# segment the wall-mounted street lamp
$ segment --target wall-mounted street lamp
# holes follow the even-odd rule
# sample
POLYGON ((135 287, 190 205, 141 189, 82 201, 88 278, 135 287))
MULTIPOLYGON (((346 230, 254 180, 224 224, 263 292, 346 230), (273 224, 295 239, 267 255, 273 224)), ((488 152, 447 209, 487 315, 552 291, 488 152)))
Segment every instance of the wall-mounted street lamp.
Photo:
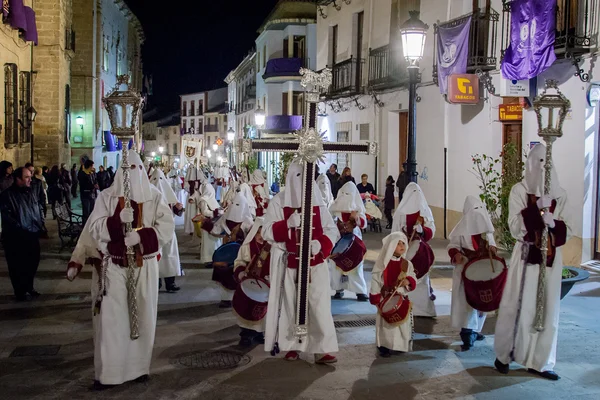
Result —
POLYGON ((83 130, 85 122, 83 117, 81 116, 77 116, 76 119, 76 124, 81 128, 79 129, 83 130))
POLYGON ((260 108, 260 106, 259 104, 255 112, 255 123, 259 128, 264 126, 266 118, 266 116, 265 111, 260 108))
POLYGON ((156 152, 151 152, 151 156, 154 157, 156 156, 156 152))
POLYGON ((164 151, 164 147, 163 146, 159 146, 159 147, 158 149, 160 154, 162 155, 164 151))
POLYGON ((212 147, 213 151, 217 152, 218 150, 218 146, 217 144, 213 144, 212 147))

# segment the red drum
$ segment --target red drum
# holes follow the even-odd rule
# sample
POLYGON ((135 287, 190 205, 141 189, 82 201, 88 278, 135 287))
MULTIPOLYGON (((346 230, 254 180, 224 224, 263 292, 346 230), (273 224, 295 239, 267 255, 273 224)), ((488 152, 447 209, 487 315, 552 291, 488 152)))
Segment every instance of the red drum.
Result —
POLYGON ((232 301, 232 305, 235 312, 240 318, 250 322, 260 322, 266 316, 268 303, 270 286, 266 280, 259 278, 245 278, 240 283, 234 294, 232 301))
POLYGON ((353 270, 362 262, 367 250, 363 241, 354 234, 350 233, 345 235, 337 242, 332 251, 330 257, 336 264, 336 266, 345 273, 349 273, 353 270))
POLYGON ((213 254, 213 271, 212 280, 221 284, 225 289, 234 291, 237 287, 237 283, 234 278, 234 262, 237 257, 241 245, 237 243, 229 243, 219 247, 213 254))
POLYGON ((410 315, 412 305, 409 299, 404 297, 402 294, 395 292, 387 297, 379 304, 378 309, 380 315, 388 324, 395 325, 402 325, 410 315))
POLYGON ((420 239, 411 241, 406 255, 406 259, 412 262, 415 272, 417 280, 427 274, 434 263, 435 257, 432 249, 428 244, 420 239))
POLYGON ((464 267, 462 274, 467 303, 476 310, 486 312, 491 312, 497 310, 500 304, 507 277, 507 267, 504 259, 496 256, 484 257, 471 260, 464 267))

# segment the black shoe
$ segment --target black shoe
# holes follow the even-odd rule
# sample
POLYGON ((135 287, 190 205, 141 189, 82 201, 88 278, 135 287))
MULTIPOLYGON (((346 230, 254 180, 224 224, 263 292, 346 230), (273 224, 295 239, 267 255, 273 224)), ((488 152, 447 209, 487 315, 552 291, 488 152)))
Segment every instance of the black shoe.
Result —
POLYGON ((486 338, 485 337, 483 334, 479 333, 477 333, 476 340, 477 341, 482 341, 486 338))
POLYGON ((102 391, 108 389, 115 386, 116 385, 105 385, 101 383, 97 380, 94 380, 92 387, 92 390, 95 391, 102 391))
POLYGON ((390 349, 389 349, 385 347, 378 347, 378 350, 381 357, 388 358, 392 356, 390 349))
POLYGON ((497 370, 501 373, 504 374, 508 374, 509 370, 509 364, 504 364, 497 359, 496 358, 494 365, 497 370))
POLYGON ((208 262, 210 263, 205 263, 204 268, 208 269, 212 269, 213 267, 212 262, 208 262))
POLYGON ((32 290, 28 292, 29 294, 32 298, 36 298, 40 296, 41 294, 35 290, 32 290))
POLYGON ((180 287, 175 284, 173 284, 166 287, 166 291, 169 293, 173 293, 179 291, 180 289, 180 287))
POLYGON ((554 371, 548 371, 540 372, 530 368, 528 371, 529 373, 536 374, 546 379, 556 381, 560 379, 560 375, 559 377, 554 371))
POLYGON ((334 294, 333 299, 342 299, 344 294, 344 293, 343 289, 342 291, 337 291, 335 295, 334 294))
POLYGON ((247 336, 244 336, 240 338, 239 345, 241 347, 250 347, 252 344, 252 338, 247 336))
POLYGON ((144 383, 148 381, 149 381, 150 378, 148 374, 144 374, 146 375, 142 375, 134 380, 134 382, 139 383, 144 383))
POLYGON ((476 340, 478 334, 474 332, 473 333, 471 329, 462 329, 460 333, 461 340, 463 341, 462 349, 465 351, 469 350, 474 344, 476 340))
POLYGON ((357 301, 362 302, 366 302, 370 299, 369 298, 367 295, 363 294, 357 294, 357 301))
POLYGON ((230 308, 232 307, 232 303, 231 301, 227 301, 223 300, 219 303, 219 308, 230 308))
POLYGON ((20 302, 24 302, 29 300, 30 298, 25 294, 21 294, 23 295, 15 295, 15 301, 20 302))

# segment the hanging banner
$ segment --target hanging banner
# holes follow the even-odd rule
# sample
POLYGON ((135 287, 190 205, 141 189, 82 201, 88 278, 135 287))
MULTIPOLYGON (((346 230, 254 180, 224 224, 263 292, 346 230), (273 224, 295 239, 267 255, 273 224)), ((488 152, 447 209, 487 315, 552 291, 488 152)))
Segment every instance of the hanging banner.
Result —
POLYGON ((511 3, 511 42, 505 53, 501 68, 503 78, 511 80, 521 80, 530 79, 537 76, 549 68, 556 59, 554 48, 555 37, 556 11, 557 4, 556 0, 515 0, 511 3))
POLYGON ((453 74, 465 74, 467 66, 469 34, 471 25, 471 17, 468 17, 464 22, 459 25, 451 27, 438 27, 437 44, 437 65, 438 83, 441 94, 448 94, 448 77, 453 74))

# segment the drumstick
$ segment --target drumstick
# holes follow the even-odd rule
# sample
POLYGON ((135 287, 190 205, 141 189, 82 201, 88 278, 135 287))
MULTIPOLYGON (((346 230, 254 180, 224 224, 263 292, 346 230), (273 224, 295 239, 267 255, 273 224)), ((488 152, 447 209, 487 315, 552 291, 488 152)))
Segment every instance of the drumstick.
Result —
POLYGON ((495 273, 495 269, 494 266, 492 253, 490 248, 488 245, 488 252, 490 261, 491 269, 492 267, 492 272, 495 273))

